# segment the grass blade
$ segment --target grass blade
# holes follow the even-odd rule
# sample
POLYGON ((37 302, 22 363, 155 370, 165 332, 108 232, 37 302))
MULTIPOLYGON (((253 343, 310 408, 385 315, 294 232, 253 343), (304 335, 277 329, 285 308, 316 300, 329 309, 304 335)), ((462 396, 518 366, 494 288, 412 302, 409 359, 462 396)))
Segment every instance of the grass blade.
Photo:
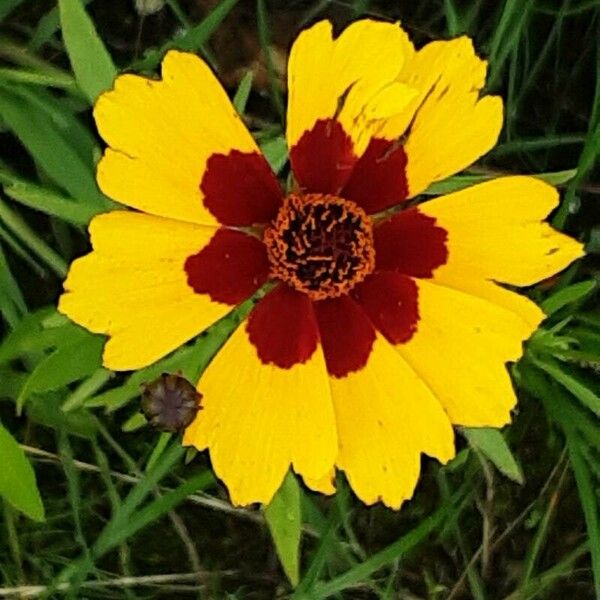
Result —
POLYGON ((0 454, 3 466, 0 470, 0 496, 10 503, 13 507, 22 512, 32 519, 38 521, 44 521, 44 509, 37 486, 34 472, 22 449, 0 422, 0 454))
POLYGON ((80 0, 59 0, 59 5, 60 20, 63 38, 69 58, 77 83, 92 104, 102 92, 112 87, 117 71, 109 54, 97 33, 93 23, 80 0))

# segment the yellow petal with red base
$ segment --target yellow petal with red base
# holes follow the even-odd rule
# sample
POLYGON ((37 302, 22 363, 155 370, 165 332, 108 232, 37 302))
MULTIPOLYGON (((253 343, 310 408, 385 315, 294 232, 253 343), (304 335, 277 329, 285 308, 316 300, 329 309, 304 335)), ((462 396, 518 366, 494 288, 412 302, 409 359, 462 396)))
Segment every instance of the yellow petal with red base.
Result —
POLYGON ((353 141, 355 155, 360 156, 368 144, 371 121, 397 113, 404 109, 416 92, 400 82, 394 81, 408 57, 413 53, 412 45, 399 25, 365 19, 353 23, 334 39, 330 21, 322 21, 301 33, 296 40, 291 50, 288 66, 288 90, 287 141, 291 149, 305 133, 311 131, 318 122, 336 118, 353 141))
POLYGON ((184 444, 194 446, 200 450, 208 448, 214 470, 227 487, 233 504, 244 505, 256 502, 268 504, 279 487, 291 465, 296 472, 304 477, 307 484, 325 493, 334 492, 330 479, 337 448, 337 437, 328 379, 322 351, 319 346, 306 361, 287 368, 265 363, 259 358, 256 348, 249 338, 246 326, 242 324, 210 364, 198 383, 198 389, 203 395, 203 408, 192 425, 185 431, 184 444))
POLYGON ((77 323, 96 333, 102 333, 111 336, 104 353, 104 365, 115 370, 128 370, 144 367, 174 350, 230 311, 232 307, 228 304, 212 301, 208 295, 195 293, 188 284, 184 267, 186 259, 199 251, 209 243, 215 232, 212 228, 126 211, 115 211, 95 217, 89 227, 94 251, 74 261, 64 284, 65 293, 60 299, 59 310, 77 323))
POLYGON ((453 432, 448 417, 432 392, 409 365, 382 336, 378 334, 366 366, 341 378, 332 377, 330 381, 339 436, 339 453, 336 466, 344 470, 351 486, 358 497, 368 505, 380 501, 388 506, 396 509, 413 494, 420 472, 421 453, 434 457, 445 463, 454 456, 453 432))
MULTIPOLYGON (((118 77, 113 90, 102 95, 95 106, 94 115, 100 134, 110 147, 98 165, 98 183, 103 192, 115 200, 148 213, 201 224, 216 225, 217 219, 205 204, 206 193, 201 189, 208 162, 213 155, 230 156, 232 152, 241 153, 266 183, 267 193, 272 192, 273 181, 255 142, 235 110, 225 92, 211 70, 202 59, 192 54, 170 51, 162 62, 162 79, 157 81, 129 74, 118 77)), ((230 185, 239 185, 235 177, 230 185)))
POLYGON ((521 286, 530 285, 549 277, 560 271, 583 254, 582 244, 555 230, 542 220, 558 205, 558 192, 551 186, 533 177, 517 176, 496 179, 426 202, 419 206, 419 211, 436 219, 436 224, 447 232, 447 245, 448 257, 446 263, 435 270, 433 276, 436 281, 461 288, 464 282, 490 280, 521 286))
POLYGON ((511 292, 504 292, 513 296, 513 310, 467 293, 426 280, 415 280, 418 287, 419 320, 415 333, 407 342, 396 345, 396 349, 414 369, 435 394, 448 414, 452 423, 467 426, 485 426, 500 427, 510 422, 510 412, 516 404, 516 398, 506 365, 507 361, 516 361, 522 354, 522 344, 535 330, 543 315, 530 300, 511 292))
POLYGON ((418 51, 404 66, 398 78, 398 82, 419 91, 404 111, 382 123, 376 135, 389 140, 405 135, 404 150, 407 156, 406 173, 409 195, 414 196, 426 189, 431 183, 448 177, 466 168, 494 146, 502 127, 503 113, 502 99, 492 96, 479 97, 485 82, 487 63, 476 56, 470 38, 462 37, 453 40, 431 42, 418 51))

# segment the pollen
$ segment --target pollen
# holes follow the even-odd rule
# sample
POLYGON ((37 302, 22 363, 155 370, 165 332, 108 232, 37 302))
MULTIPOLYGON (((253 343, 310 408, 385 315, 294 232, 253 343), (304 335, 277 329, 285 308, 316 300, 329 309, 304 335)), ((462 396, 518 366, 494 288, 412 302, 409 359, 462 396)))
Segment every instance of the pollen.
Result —
POLYGON ((367 214, 355 203, 332 195, 314 194, 290 194, 285 200, 271 226, 266 229, 264 239, 270 264, 272 277, 286 282, 297 290, 306 293, 313 301, 345 295, 357 284, 373 271, 375 263, 372 223, 367 214))

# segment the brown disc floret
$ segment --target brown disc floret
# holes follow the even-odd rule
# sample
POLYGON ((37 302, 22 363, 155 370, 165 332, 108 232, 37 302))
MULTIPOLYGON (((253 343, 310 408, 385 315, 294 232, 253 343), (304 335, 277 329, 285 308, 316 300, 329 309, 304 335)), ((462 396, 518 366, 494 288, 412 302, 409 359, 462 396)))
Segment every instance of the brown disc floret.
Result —
POLYGON ((265 232, 264 237, 273 277, 286 282, 299 291, 306 293, 314 300, 337 297, 347 293, 373 271, 375 258, 371 220, 363 210, 353 202, 332 195, 314 194, 290 194, 285 200, 272 225, 265 232))

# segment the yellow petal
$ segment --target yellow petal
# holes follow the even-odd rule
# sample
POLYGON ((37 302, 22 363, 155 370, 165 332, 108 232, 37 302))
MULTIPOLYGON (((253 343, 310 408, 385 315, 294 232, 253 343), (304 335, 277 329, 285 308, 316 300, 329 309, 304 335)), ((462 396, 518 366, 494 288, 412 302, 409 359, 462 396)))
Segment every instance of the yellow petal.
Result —
POLYGON ((397 350, 415 370, 435 394, 447 412, 452 423, 467 426, 503 426, 510 421, 510 412, 517 402, 506 366, 507 361, 516 361, 522 354, 522 342, 530 336, 543 316, 531 301, 511 292, 503 292, 514 297, 513 311, 489 301, 427 280, 414 280, 418 287, 419 320, 415 334, 408 342, 395 346, 397 350), (534 320, 536 310, 539 318, 534 320))
POLYGON ((328 379, 322 350, 320 346, 307 361, 287 369, 260 362, 255 346, 249 340, 246 327, 242 324, 209 365, 198 384, 198 389, 203 395, 203 408, 185 434, 184 443, 202 450, 208 447, 215 472, 228 488, 232 502, 238 506, 256 502, 269 503, 291 465, 310 485, 328 493, 332 492, 331 476, 337 448, 337 437, 328 379))
POLYGON ((533 177, 518 176, 495 179, 427 202, 419 206, 420 211, 435 218, 438 225, 447 231, 448 262, 434 271, 434 278, 440 282, 460 288, 463 281, 492 280, 520 286, 529 285, 551 276, 563 269, 583 254, 583 246, 571 238, 554 230, 543 220, 558 204, 558 194, 554 188, 533 177))
POLYGON ((417 195, 435 181, 441 180, 466 168, 491 149, 496 142, 502 126, 503 114, 502 100, 498 97, 479 97, 485 81, 487 63, 476 56, 470 38, 463 37, 448 41, 436 41, 428 44, 416 53, 405 65, 397 80, 419 91, 406 110, 383 123, 377 135, 389 139, 394 139, 406 134, 405 151, 407 155, 407 177, 410 196, 417 195))
POLYGON ((170 50, 162 62, 162 80, 157 81, 134 75, 126 74, 117 78, 114 89, 102 95, 95 106, 94 115, 100 133, 110 147, 98 167, 98 183, 103 192, 115 200, 149 213, 209 225, 216 224, 215 217, 203 206, 200 186, 208 158, 215 153, 227 154, 233 150, 244 152, 259 152, 256 144, 233 107, 227 95, 207 64, 195 55, 170 50))
POLYGON ((434 457, 445 463, 454 456, 453 433, 448 418, 437 399, 413 370, 384 338, 378 335, 366 365, 360 371, 351 373, 343 378, 330 378, 339 436, 339 454, 336 465, 345 471, 352 489, 363 502, 369 505, 381 500, 389 507, 399 508, 402 502, 412 496, 419 475, 421 452, 434 457))
POLYGON ((130 370, 140 368, 152 363, 183 344, 230 311, 232 306, 211 301, 207 295, 196 294, 188 285, 184 265, 186 259, 201 250, 211 239, 215 230, 211 228, 127 211, 116 211, 96 216, 90 225, 93 252, 73 262, 64 285, 65 293, 60 299, 59 310, 81 325, 94 332, 106 334, 111 338, 105 347, 104 364, 113 370, 130 370))
POLYGON ((344 30, 337 38, 333 39, 331 22, 323 21, 300 33, 292 48, 288 65, 288 105, 287 138, 289 148, 293 147, 303 134, 312 129, 316 121, 337 117, 346 132, 353 140, 356 155, 361 155, 368 143, 370 118, 374 118, 382 107, 385 97, 385 114, 393 114, 404 109, 413 92, 408 87, 394 85, 394 81, 405 61, 413 52, 412 46, 405 33, 398 24, 386 23, 366 19, 355 22, 344 30), (369 103, 379 96, 375 106, 369 109, 369 103), (388 85, 394 86, 391 92, 383 92, 388 85))

